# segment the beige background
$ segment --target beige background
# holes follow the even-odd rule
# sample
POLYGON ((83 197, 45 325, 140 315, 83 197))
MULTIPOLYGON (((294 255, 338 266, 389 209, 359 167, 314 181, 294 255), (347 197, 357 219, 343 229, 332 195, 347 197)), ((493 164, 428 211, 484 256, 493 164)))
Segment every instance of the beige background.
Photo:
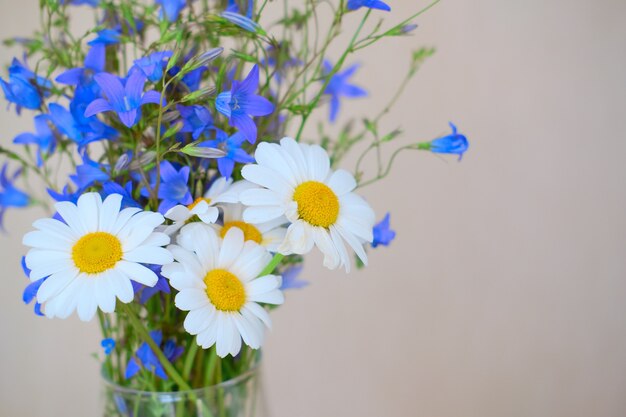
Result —
MULTIPOLYGON (((393 246, 372 252, 370 268, 359 274, 330 273, 317 266, 320 258, 312 255, 306 275, 314 284, 305 291, 290 293, 286 305, 274 315, 275 325, 266 347, 266 378, 269 399, 276 417, 356 416, 377 417, 626 416, 626 221, 624 215, 626 207, 626 3, 622 0, 536 0, 518 1, 486 0, 482 1, 445 1, 419 20, 420 26, 414 37, 375 46, 360 59, 365 65, 355 80, 370 91, 373 98, 344 105, 342 118, 372 114, 390 96, 394 81, 404 73, 408 50, 421 45, 436 45, 439 53, 425 66, 385 126, 404 128, 406 141, 428 139, 445 131, 447 120, 454 120, 471 139, 471 150, 461 163, 423 153, 403 154, 388 181, 364 190, 381 216, 388 209, 399 235, 393 246)), ((99 383, 96 363, 88 354, 100 350, 96 323, 40 319, 19 300, 26 281, 19 268, 20 238, 39 212, 8 213, 6 221, 11 234, 0 240, 4 282, 0 297, 0 416, 95 417, 99 383)), ((36 26, 36 1, 1 0, 0 35, 28 35, 36 26)), ((8 143, 17 132, 31 128, 31 121, 1 112, 2 143, 8 143)), ((395 11, 387 17, 405 16, 425 1, 389 0, 395 11)), ((2 49, 1 62, 7 62, 13 53, 2 49)))

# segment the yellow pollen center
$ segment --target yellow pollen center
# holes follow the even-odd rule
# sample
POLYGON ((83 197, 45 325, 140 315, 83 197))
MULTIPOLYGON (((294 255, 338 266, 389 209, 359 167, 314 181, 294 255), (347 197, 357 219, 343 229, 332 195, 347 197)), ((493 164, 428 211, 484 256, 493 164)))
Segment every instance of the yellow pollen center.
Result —
POLYGON ((335 193, 326 185, 320 182, 314 181, 308 181, 299 185, 295 190, 293 196, 293 200, 298 204, 298 214, 301 219, 312 225, 327 228, 335 223, 338 217, 339 211, 339 200, 335 193))
POLYGON ((244 234, 244 241, 253 241, 261 245, 262 239, 262 235, 260 231, 253 225, 242 221, 232 221, 230 222, 226 222, 221 230, 220 234, 223 239, 229 230, 233 227, 239 228, 244 234))
POLYGON ((216 269, 208 272, 204 278, 204 282, 206 286, 206 293, 210 300, 217 310, 224 311, 239 311, 244 305, 246 300, 246 296, 244 287, 240 280, 233 274, 228 271, 221 269, 216 269))
POLYGON ((74 245, 72 249, 72 258, 75 265, 81 272, 89 274, 95 274, 103 272, 114 267, 118 261, 122 260, 122 247, 121 243, 117 237, 111 234, 104 232, 96 232, 83 235, 74 245))
POLYGON ((208 198, 198 197, 200 198, 195 199, 191 204, 186 207, 190 210, 191 210, 197 206, 201 201, 205 201, 208 205, 212 201, 208 198))

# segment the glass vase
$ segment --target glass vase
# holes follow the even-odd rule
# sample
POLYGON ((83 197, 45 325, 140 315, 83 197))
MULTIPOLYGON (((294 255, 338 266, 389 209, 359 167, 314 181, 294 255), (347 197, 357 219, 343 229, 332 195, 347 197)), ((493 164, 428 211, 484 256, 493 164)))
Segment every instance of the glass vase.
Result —
POLYGON ((267 408, 263 392, 260 367, 258 365, 248 371, 234 378, 212 386, 187 391, 167 392, 155 392, 134 390, 116 384, 103 376, 103 393, 102 397, 103 409, 102 417, 268 417, 267 408))

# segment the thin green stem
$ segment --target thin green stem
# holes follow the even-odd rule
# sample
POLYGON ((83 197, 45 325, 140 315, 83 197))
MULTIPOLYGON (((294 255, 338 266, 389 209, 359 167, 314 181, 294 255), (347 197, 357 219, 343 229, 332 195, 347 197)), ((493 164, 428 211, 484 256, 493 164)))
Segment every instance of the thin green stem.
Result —
POLYGON ((172 379, 172 380, 178 384, 181 390, 191 390, 191 388, 178 372, 159 347, 154 341, 146 328, 141 322, 139 318, 130 305, 119 302, 118 306, 125 314, 133 328, 135 329, 143 341, 147 343, 159 360, 160 363, 166 372, 172 379))

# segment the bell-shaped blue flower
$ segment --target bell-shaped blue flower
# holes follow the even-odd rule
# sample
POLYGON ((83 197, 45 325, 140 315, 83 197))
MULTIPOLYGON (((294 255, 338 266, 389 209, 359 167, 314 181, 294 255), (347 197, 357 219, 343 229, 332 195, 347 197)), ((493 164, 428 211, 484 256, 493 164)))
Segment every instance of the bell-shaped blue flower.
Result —
POLYGON ((28 206, 30 199, 28 195, 15 187, 14 183, 21 173, 21 170, 17 170, 12 174, 8 174, 8 165, 6 162, 0 171, 0 230, 4 230, 3 221, 4 215, 7 209, 11 207, 18 208, 28 206))
POLYGON ((303 269, 303 265, 296 265, 294 266, 289 266, 286 270, 282 272, 282 284, 280 288, 282 291, 292 289, 301 289, 311 284, 307 281, 299 279, 299 275, 300 275, 303 269))
POLYGON ((101 341, 101 347, 103 348, 105 355, 110 355, 115 347, 116 343, 114 339, 110 338, 106 338, 101 341))
MULTIPOLYGON (((35 314, 39 316, 43 316, 41 309, 41 304, 36 301, 36 295, 40 287, 43 283, 48 277, 45 277, 38 280, 29 283, 26 287, 23 292, 22 299, 25 304, 29 304, 35 300, 34 309, 35 314)), ((24 272, 27 278, 30 278, 30 274, 31 270, 26 266, 25 256, 23 256, 21 261, 21 265, 24 272)))
POLYGON ((161 19, 165 19, 170 22, 175 22, 178 18, 181 11, 186 5, 186 0, 155 0, 155 4, 161 5, 160 16, 161 19))
MULTIPOLYGON (((251 19, 254 9, 254 0, 247 0, 245 8, 240 6, 236 0, 229 0, 225 11, 234 13, 238 13, 246 16, 246 17, 251 19)), ((242 3, 241 0, 239 3, 242 3)))
POLYGON ((92 46, 87 53, 84 62, 83 67, 73 68, 66 71, 57 76, 56 81, 62 84, 73 85, 79 85, 84 87, 88 87, 94 85, 93 76, 98 73, 104 71, 105 67, 105 62, 106 48, 105 44, 97 43, 92 46))
POLYGON ((40 108, 42 102, 42 98, 37 88, 21 75, 17 74, 9 74, 9 83, 0 77, 0 85, 4 93, 6 100, 12 103, 16 104, 16 110, 19 115, 22 108, 25 108, 35 110, 40 108))
POLYGON ((32 145, 37 145, 37 165, 41 166, 45 158, 53 153, 56 147, 56 141, 53 133, 49 125, 50 119, 49 115, 38 115, 34 117, 35 133, 24 133, 20 134, 14 138, 13 143, 17 144, 32 145))
POLYGON ((180 132, 183 133, 191 133, 194 140, 198 139, 199 137, 213 126, 213 118, 210 112, 206 107, 198 105, 190 106, 177 105, 177 109, 183 122, 183 126, 180 132))
POLYGON ((246 139, 244 135, 240 132, 237 132, 230 137, 224 132, 220 130, 216 130, 216 139, 203 142, 198 145, 200 147, 216 148, 225 151, 226 155, 217 159, 218 170, 223 177, 227 178, 231 177, 234 169, 235 163, 240 163, 244 164, 248 163, 252 163, 256 160, 241 148, 246 139))
MULTIPOLYGON (((349 79, 353 76, 359 66, 355 64, 344 71, 334 74, 331 78, 324 91, 324 94, 330 95, 330 114, 329 119, 332 123, 336 120, 340 107, 340 101, 341 97, 355 98, 367 96, 367 92, 360 87, 349 83, 349 79)), ((327 75, 331 73, 333 68, 332 64, 327 59, 324 63, 324 73, 327 75)))
POLYGON ((265 116, 271 114, 274 110, 274 106, 270 101, 263 97, 256 94, 259 82, 259 70, 256 64, 247 76, 243 81, 234 80, 230 91, 220 93, 216 99, 216 109, 225 116, 229 118, 229 124, 239 129, 244 135, 247 141, 251 143, 255 143, 257 136, 257 128, 252 118, 254 116, 265 116))
POLYGON ((373 241, 371 245, 374 249, 379 245, 388 246, 394 239, 396 235, 396 232, 390 228, 390 213, 387 213, 381 222, 375 225, 373 229, 373 241))
MULTIPOLYGON (((185 166, 178 170, 168 161, 162 161, 159 168, 161 180, 159 185, 158 198, 162 200, 159 206, 158 211, 163 214, 176 205, 180 204, 184 205, 188 205, 192 203, 193 199, 188 186, 190 171, 190 166, 185 166)), ((146 197, 150 196, 149 191, 145 188, 141 190, 141 194, 146 197)), ((151 184, 152 188, 156 187, 156 180, 151 184)))
POLYGON ((459 160, 461 160, 464 153, 468 150, 469 145, 467 137, 457 132, 457 127, 451 121, 449 124, 452 130, 452 134, 431 141, 428 149, 434 153, 451 154, 455 154, 459 155, 459 160))
MULTIPOLYGON (((136 375, 142 368, 154 374, 163 379, 168 379, 167 375, 155 353, 151 349, 147 342, 143 342, 135 354, 129 361, 126 368, 125 378, 129 379, 136 375)), ((162 350, 166 358, 172 363, 182 356, 184 349, 182 346, 177 346, 173 338, 162 344, 163 334, 159 329, 158 331, 151 331, 150 335, 153 340, 162 350)))
POLYGON ((103 45, 111 45, 118 44, 120 41, 121 31, 118 29, 104 29, 96 33, 98 37, 88 42, 88 45, 92 46, 100 44, 103 45))
POLYGON ((76 174, 70 176, 71 180, 75 182, 80 189, 84 189, 96 182, 104 183, 110 179, 110 167, 105 164, 100 164, 95 161, 91 160, 85 151, 82 156, 83 160, 83 164, 76 166, 76 174))
POLYGON ((155 52, 145 57, 134 61, 134 65, 145 74, 149 81, 155 83, 162 79, 164 67, 166 66, 167 62, 173 53, 170 51, 163 51, 159 52, 155 52))
POLYGON ((124 125, 129 128, 133 127, 141 118, 140 106, 147 104, 159 104, 161 101, 161 94, 153 90, 144 93, 143 90, 146 79, 144 74, 140 71, 136 70, 132 70, 128 78, 124 81, 114 75, 107 73, 99 73, 94 76, 95 81, 100 87, 106 98, 97 99, 88 105, 85 111, 85 116, 89 117, 99 113, 112 111, 116 113, 124 125))
POLYGON ((364 7, 372 9, 377 9, 385 11, 391 11, 391 7, 384 2, 380 0, 348 0, 347 6, 349 10, 355 10, 364 7))

